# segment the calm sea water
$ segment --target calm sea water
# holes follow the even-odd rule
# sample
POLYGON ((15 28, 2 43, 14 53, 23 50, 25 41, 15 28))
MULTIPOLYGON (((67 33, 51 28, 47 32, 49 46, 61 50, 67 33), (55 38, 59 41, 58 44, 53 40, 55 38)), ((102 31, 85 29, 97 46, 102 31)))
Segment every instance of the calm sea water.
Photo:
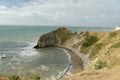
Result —
MULTIPOLYGON (((42 77, 53 78, 57 76, 59 74, 67 67, 69 62, 68 57, 64 50, 56 48, 48 48, 36 50, 33 48, 35 45, 40 36, 41 35, 48 32, 58 28, 59 27, 53 26, 55 27, 47 26, 0 26, 0 74, 11 75, 17 74, 16 75, 29 77, 33 75, 34 74, 41 75, 42 77)), ((114 28, 102 27, 68 27, 68 29, 72 31, 79 32, 88 30, 95 31, 112 31, 113 29, 114 28)))

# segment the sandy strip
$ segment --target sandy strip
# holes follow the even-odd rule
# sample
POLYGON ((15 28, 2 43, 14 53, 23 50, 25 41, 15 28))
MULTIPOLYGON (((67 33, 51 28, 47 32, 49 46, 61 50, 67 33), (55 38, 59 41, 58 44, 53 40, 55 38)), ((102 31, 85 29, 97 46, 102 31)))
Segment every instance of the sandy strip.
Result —
POLYGON ((72 65, 71 63, 72 67, 72 73, 82 72, 80 71, 84 70, 83 62, 79 56, 74 52, 70 49, 60 45, 57 45, 57 47, 65 49, 70 55, 72 60, 72 65))

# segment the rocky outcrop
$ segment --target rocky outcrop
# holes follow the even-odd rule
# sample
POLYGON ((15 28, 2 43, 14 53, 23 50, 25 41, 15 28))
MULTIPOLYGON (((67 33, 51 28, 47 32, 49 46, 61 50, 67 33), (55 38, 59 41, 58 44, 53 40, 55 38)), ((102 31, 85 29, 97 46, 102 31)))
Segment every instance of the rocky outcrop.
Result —
MULTIPOLYGON (((58 29, 48 33, 41 36, 35 48, 41 48, 45 47, 56 46, 56 45, 61 47, 65 49, 68 48, 70 52, 74 52, 75 53, 70 53, 71 56, 76 57, 76 55, 78 59, 75 58, 71 59, 75 62, 79 61, 80 62, 80 66, 84 67, 84 71, 85 70, 89 69, 94 71, 95 69, 95 65, 98 61, 102 61, 106 62, 107 66, 108 67, 119 66, 120 64, 120 34, 120 30, 115 31, 111 32, 93 32, 89 31, 85 32, 82 32, 78 34, 77 33, 73 33, 65 28, 61 27, 63 28, 58 28, 58 29), (80 58, 81 59, 80 61, 78 60, 80 58)), ((79 78, 78 80, 81 78, 79 77, 77 78, 79 78)), ((104 80, 106 79, 102 79, 100 80, 104 80)), ((65 80, 67 80, 66 78, 65 80)), ((76 79, 76 76, 75 77, 76 79)))
MULTIPOLYGON (((71 64, 70 62, 69 67, 72 65, 72 70, 70 71, 74 73, 82 71, 84 69, 83 62, 80 57, 75 53, 77 52, 74 52, 70 49, 69 48, 64 46, 64 42, 65 44, 67 40, 75 36, 76 35, 78 34, 74 33, 73 33, 66 28, 62 27, 60 28, 59 28, 53 31, 46 34, 42 35, 38 41, 37 46, 36 44, 35 48, 41 48, 50 47, 57 46, 57 47, 65 49, 70 55, 71 57, 71 59, 73 63, 71 64)), ((65 74, 67 72, 66 70, 65 74)))
POLYGON ((39 39, 36 46, 33 48, 41 48, 54 46, 63 44, 67 39, 71 38, 74 34, 75 33, 73 33, 66 28, 62 27, 61 28, 57 28, 59 29, 53 31, 46 34, 43 34, 39 39))
POLYGON ((56 36, 58 35, 56 35, 52 32, 45 34, 41 36, 36 46, 34 47, 36 48, 40 48, 53 46, 57 44, 61 44, 61 40, 56 36))

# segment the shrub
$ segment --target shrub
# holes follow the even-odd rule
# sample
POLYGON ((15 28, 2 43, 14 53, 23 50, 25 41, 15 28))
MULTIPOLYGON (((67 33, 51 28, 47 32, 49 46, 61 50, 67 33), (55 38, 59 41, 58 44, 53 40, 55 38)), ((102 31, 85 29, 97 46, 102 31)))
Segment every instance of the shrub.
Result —
POLYGON ((40 80, 41 78, 41 77, 36 75, 35 77, 35 75, 30 78, 33 80, 40 80))
POLYGON ((116 32, 111 32, 109 36, 111 38, 115 37, 117 34, 116 32))
POLYGON ((11 80, 18 80, 19 76, 13 75, 8 78, 11 80))
POLYGON ((102 48, 103 44, 104 43, 99 43, 95 45, 96 49, 99 50, 102 48))
POLYGON ((111 46, 111 48, 120 48, 120 42, 117 43, 111 46))
POLYGON ((98 60, 95 65, 94 65, 96 70, 101 69, 107 66, 107 62, 99 60, 98 60))
POLYGON ((82 45, 85 47, 89 47, 95 43, 99 40, 96 36, 91 36, 86 39, 86 40, 82 45))

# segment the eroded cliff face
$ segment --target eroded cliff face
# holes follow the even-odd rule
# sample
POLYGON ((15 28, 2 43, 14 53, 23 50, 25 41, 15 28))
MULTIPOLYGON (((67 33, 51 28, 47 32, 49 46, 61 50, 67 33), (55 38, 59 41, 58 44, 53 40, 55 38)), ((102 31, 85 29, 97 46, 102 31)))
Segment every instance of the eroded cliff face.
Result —
POLYGON ((53 31, 46 34, 43 34, 39 39, 36 46, 34 47, 37 48, 41 48, 54 46, 58 45, 62 45, 67 39, 71 38, 74 34, 70 31, 63 27, 59 28, 58 29, 53 31))

